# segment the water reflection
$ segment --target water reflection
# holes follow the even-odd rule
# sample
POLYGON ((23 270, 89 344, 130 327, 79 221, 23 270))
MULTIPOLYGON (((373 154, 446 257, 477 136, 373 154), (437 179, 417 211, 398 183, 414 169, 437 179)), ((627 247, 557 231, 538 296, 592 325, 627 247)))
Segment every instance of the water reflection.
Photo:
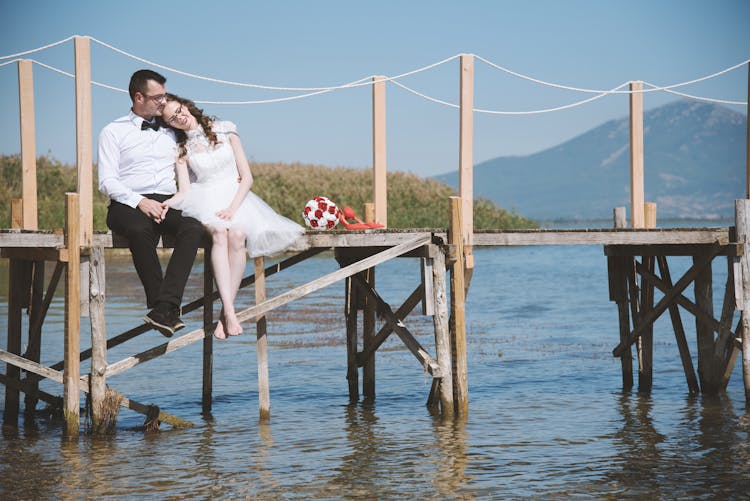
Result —
POLYGON ((654 405, 649 394, 641 393, 624 393, 619 396, 618 402, 622 421, 622 425, 620 430, 614 434, 614 445, 618 455, 611 460, 615 467, 608 472, 609 483, 617 489, 623 486, 623 491, 617 493, 636 496, 643 495, 661 497, 661 491, 659 464, 661 460, 661 452, 659 446, 666 438, 656 430, 651 413, 654 405))
MULTIPOLYGON (((466 424, 466 420, 462 418, 446 419, 435 417, 433 421, 433 429, 436 447, 433 462, 436 468, 434 483, 435 489, 441 498, 457 496, 469 482, 471 478, 466 473, 466 469, 469 462, 466 424)), ((460 499, 475 499, 474 495, 462 494, 460 499)))

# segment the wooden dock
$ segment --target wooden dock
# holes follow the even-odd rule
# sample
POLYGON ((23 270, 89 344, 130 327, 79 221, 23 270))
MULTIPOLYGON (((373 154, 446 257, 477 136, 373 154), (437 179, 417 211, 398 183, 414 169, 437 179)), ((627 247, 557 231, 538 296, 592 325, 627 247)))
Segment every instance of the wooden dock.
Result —
MULTIPOLYGON (((651 391, 653 321, 669 310, 690 392, 716 393, 724 390, 737 357, 742 353, 745 396, 750 403, 750 129, 748 129, 747 198, 735 202, 735 227, 656 229, 656 206, 644 199, 643 93, 640 82, 631 82, 630 223, 625 221, 625 208, 615 209, 614 228, 581 230, 475 231, 473 218, 473 55, 461 55, 458 153, 459 193, 445 202, 451 218, 448 229, 334 231, 306 234, 308 249, 267 268, 262 257, 254 261, 254 274, 244 279, 242 285, 255 287, 256 304, 238 313, 241 322, 256 322, 260 419, 269 419, 270 411, 265 313, 334 283, 344 281, 345 292, 347 379, 350 401, 360 400, 360 382, 364 399, 375 399, 375 354, 385 339, 394 332, 415 357, 417 369, 428 371, 433 381, 427 400, 429 407, 447 419, 469 414, 465 300, 474 270, 473 247, 487 246, 602 245, 608 265, 609 297, 617 306, 619 322, 613 355, 622 360, 623 389, 633 387, 633 358, 638 362, 638 391, 651 391), (404 257, 417 258, 422 278, 401 306, 387 304, 376 290, 376 267, 387 260, 404 257), (330 248, 341 269, 271 298, 266 298, 266 278, 330 248), (406 324, 407 315, 421 304, 423 314, 433 318, 435 340, 433 348, 421 346, 406 324), (728 278, 719 318, 713 312, 712 263, 719 256, 727 259, 728 278), (680 315, 680 307, 695 317, 698 345, 696 375, 680 315), (694 264, 680 277, 671 277, 668 261, 669 256, 691 256, 694 264), (683 293, 693 283, 694 299, 683 293), (656 288, 664 295, 655 303, 656 288), (732 326, 737 311, 741 321, 732 326)), ((123 406, 144 414, 149 425, 165 422, 177 427, 191 424, 152 405, 136 402, 107 385, 109 377, 198 341, 203 342, 202 401, 204 412, 211 409, 213 353, 213 305, 217 298, 209 265, 204 274, 204 296, 183 306, 183 311, 203 310, 203 327, 110 364, 106 351, 151 329, 144 323, 109 338, 104 310, 106 273, 104 249, 125 246, 110 234, 93 231, 93 166, 91 118, 91 57, 88 37, 74 38, 77 163, 77 192, 66 194, 66 226, 60 233, 37 228, 36 160, 33 72, 30 60, 18 60, 22 180, 22 197, 12 201, 11 229, 0 229, 0 256, 9 259, 8 335, 6 348, 0 354, 8 369, 0 380, 6 387, 3 425, 17 426, 21 392, 25 393, 25 411, 32 414, 40 398, 63 409, 66 437, 78 437, 80 426, 80 392, 89 392, 92 433, 106 433, 113 421, 112 407, 123 406), (39 363, 44 322, 53 295, 63 277, 65 290, 64 360, 45 368, 39 363), (63 384, 62 398, 39 391, 38 382, 43 377, 63 384), (91 322, 91 350, 80 351, 80 325, 83 317, 91 322), (91 358, 91 374, 80 375, 80 360, 91 358), (25 353, 21 326, 24 312, 29 315, 25 353), (44 277, 45 262, 57 263, 49 281, 44 277)), ((368 220, 387 225, 385 77, 372 77, 373 191, 368 220)))

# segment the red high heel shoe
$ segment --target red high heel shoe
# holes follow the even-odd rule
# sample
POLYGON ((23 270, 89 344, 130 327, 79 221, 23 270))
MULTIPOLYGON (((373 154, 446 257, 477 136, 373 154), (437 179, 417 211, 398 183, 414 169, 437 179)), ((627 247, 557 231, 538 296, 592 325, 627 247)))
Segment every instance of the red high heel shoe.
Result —
POLYGON ((345 206, 343 210, 340 214, 340 221, 344 224, 345 228, 350 229, 371 229, 384 228, 384 224, 372 222, 371 223, 367 223, 358 218, 353 210, 350 206, 345 206), (354 219, 357 223, 353 224, 349 224, 345 219, 354 219))

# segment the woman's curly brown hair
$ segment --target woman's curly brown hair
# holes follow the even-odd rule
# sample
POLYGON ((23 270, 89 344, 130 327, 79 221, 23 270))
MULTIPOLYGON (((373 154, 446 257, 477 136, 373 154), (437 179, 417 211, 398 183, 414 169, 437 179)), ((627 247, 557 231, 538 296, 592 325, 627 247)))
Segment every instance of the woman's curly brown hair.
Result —
MULTIPOLYGON (((217 117, 206 115, 200 107, 199 109, 192 100, 175 95, 167 92, 166 97, 167 101, 175 101, 186 107, 192 116, 195 117, 198 123, 202 128, 212 147, 222 142, 218 140, 216 133, 213 131, 212 126, 217 117)), ((172 127, 171 128, 175 131, 179 154, 178 158, 182 159, 187 153, 185 145, 187 139, 186 131, 172 127)))

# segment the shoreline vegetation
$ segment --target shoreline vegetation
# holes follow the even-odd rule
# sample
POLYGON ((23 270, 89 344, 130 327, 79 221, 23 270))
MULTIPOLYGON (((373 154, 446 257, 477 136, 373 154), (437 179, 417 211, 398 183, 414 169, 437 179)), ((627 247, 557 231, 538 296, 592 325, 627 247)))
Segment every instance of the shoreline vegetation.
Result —
MULTIPOLYGON (((250 163, 254 179, 252 190, 279 213, 303 225, 301 212, 308 200, 318 195, 326 196, 342 208, 348 205, 363 219, 364 215, 364 204, 372 200, 372 171, 368 169, 333 167, 296 163, 250 163)), ((455 190, 443 182, 409 173, 387 172, 388 198, 388 227, 393 228, 448 228, 448 197, 456 194, 455 190)), ((38 224, 41 229, 55 229, 64 227, 64 193, 76 191, 76 168, 48 156, 39 156, 37 162, 38 224)), ((534 229, 539 227, 538 222, 497 206, 493 201, 479 197, 474 200, 474 228, 479 229, 534 229)), ((10 200, 22 197, 20 154, 0 156, 0 228, 10 228, 10 200)), ((94 230, 106 230, 106 215, 107 199, 97 189, 97 173, 94 165, 94 230)))

